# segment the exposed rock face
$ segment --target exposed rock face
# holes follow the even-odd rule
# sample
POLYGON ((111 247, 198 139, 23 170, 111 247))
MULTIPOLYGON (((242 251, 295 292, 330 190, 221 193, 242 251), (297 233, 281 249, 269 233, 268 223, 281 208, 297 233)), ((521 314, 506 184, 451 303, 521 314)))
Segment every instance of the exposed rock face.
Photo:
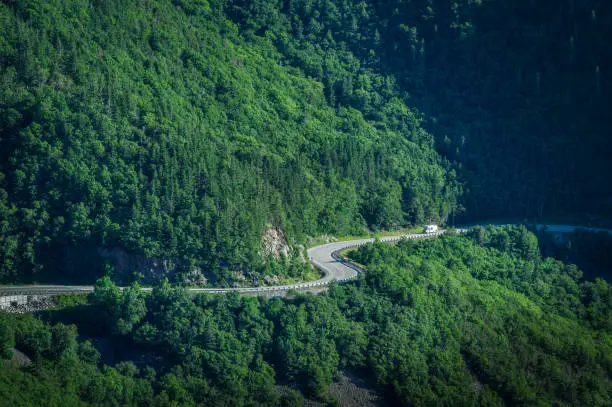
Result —
POLYGON ((102 257, 110 261, 115 270, 114 279, 121 284, 127 284, 134 274, 141 274, 143 283, 148 284, 152 284, 167 278, 171 281, 175 282, 179 279, 184 283, 190 285, 207 285, 207 280, 199 267, 193 267, 189 270, 189 265, 185 261, 153 257, 149 258, 141 255, 130 253, 119 247, 109 248, 99 247, 98 254, 102 257))
POLYGON ((205 286, 208 284, 208 280, 203 274, 201 269, 197 267, 193 267, 187 274, 183 276, 183 284, 190 286, 205 286))
POLYGON ((261 242, 261 252, 264 259, 271 256, 277 260, 278 260, 283 256, 289 258, 290 248, 281 229, 276 227, 271 227, 263 234, 261 242))

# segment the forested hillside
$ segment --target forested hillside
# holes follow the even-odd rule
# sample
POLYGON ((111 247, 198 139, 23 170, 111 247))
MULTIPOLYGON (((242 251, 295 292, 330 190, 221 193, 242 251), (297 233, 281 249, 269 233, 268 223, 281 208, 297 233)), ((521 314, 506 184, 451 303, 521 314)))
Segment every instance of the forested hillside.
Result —
POLYGON ((610 185, 612 65, 608 39, 612 37, 612 10, 607 1, 416 0, 412 1, 253 0, 63 1, 19 0, 0 3, 0 213, 0 281, 58 279, 89 281, 103 269, 100 249, 148 258, 181 274, 202 270, 222 282, 231 282, 233 269, 264 273, 259 239, 268 227, 281 227, 291 244, 303 242, 309 235, 358 233, 365 228, 392 228, 425 221, 467 218, 576 215, 582 218, 609 217, 612 205, 610 185))
POLYGON ((582 281, 580 269, 540 255, 537 238, 521 226, 498 229, 478 229, 466 236, 448 236, 427 241, 402 241, 395 246, 380 243, 368 244, 350 255, 367 268, 357 283, 332 286, 327 294, 297 296, 293 299, 240 297, 236 294, 191 296, 183 289, 162 282, 148 295, 135 286, 121 292, 107 277, 99 281, 87 304, 41 313, 39 318, 0 313, 0 365, 17 349, 31 359, 26 367, 0 367, 0 399, 11 405, 150 405, 300 406, 303 395, 334 405, 327 388, 340 370, 349 370, 375 383, 378 393, 393 406, 555 405, 608 406, 612 403, 612 287, 602 280, 582 281))
POLYGON ((271 38, 288 61, 324 83, 328 101, 339 106, 353 106, 374 121, 381 113, 381 96, 371 92, 378 85, 371 79, 370 72, 392 77, 402 92, 401 98, 410 106, 415 106, 426 115, 424 126, 435 136, 437 149, 454 164, 465 186, 464 204, 467 218, 480 220, 484 217, 537 217, 576 214, 608 218, 612 208, 611 172, 612 140, 612 49, 608 46, 612 33, 612 3, 598 0, 575 1, 489 0, 393 0, 389 1, 333 0, 234 0, 229 10, 248 38, 271 38))
POLYGON ((226 284, 232 281, 231 270, 262 271, 260 240, 267 227, 282 227, 290 243, 303 242, 308 235, 358 233, 366 227, 391 228, 432 219, 446 219, 461 191, 450 164, 435 152, 433 137, 423 129, 419 112, 406 106, 393 76, 365 74, 363 94, 373 102, 363 106, 335 103, 326 81, 311 72, 322 71, 343 75, 346 61, 315 58, 302 67, 288 62, 271 38, 244 33, 242 23, 230 20, 235 6, 224 1, 77 1, 19 0, 0 4, 0 281, 90 281, 104 269, 100 251, 151 258, 180 274, 202 269, 226 284))

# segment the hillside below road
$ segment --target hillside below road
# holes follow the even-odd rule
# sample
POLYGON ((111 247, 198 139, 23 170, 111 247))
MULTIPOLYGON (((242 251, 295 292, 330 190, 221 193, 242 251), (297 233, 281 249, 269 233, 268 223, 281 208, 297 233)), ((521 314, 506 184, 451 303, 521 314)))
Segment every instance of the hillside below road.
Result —
MULTIPOLYGON (((341 282, 356 279, 361 270, 355 265, 340 258, 339 252, 346 249, 355 248, 367 243, 374 242, 374 238, 360 239, 334 242, 313 247, 308 250, 308 257, 310 262, 323 273, 323 277, 318 280, 287 285, 256 287, 222 288, 188 288, 188 291, 195 293, 217 293, 238 292, 248 294, 274 294, 274 292, 286 292, 290 290, 306 291, 324 287, 333 281, 341 282)), ((48 295, 88 293, 93 291, 93 286, 32 285, 31 285, 26 286, 0 286, 0 297, 27 295, 48 295)), ((554 233, 570 233, 577 229, 582 229, 597 232, 605 232, 612 233, 612 230, 568 225, 549 225, 537 224, 538 230, 543 228, 554 233)), ((396 242, 403 238, 412 239, 421 239, 438 237, 445 233, 444 229, 434 233, 424 234, 412 234, 383 237, 378 240, 382 242, 396 242)), ((460 233, 466 231, 474 226, 457 229, 460 233)), ((151 288, 143 288, 143 291, 151 291, 151 288)))

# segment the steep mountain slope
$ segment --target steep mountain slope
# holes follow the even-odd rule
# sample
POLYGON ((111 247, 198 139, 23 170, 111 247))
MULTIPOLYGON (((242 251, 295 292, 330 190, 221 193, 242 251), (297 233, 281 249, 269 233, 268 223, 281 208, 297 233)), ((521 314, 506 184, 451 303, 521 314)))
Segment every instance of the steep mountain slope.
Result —
POLYGON ((379 98, 381 110, 374 117, 364 108, 336 105, 327 99, 323 83, 288 65, 269 39, 242 35, 240 27, 225 18, 224 1, 39 1, 4 1, 0 6, 0 158, 0 282, 66 278, 73 282, 89 280, 103 271, 101 253, 116 252, 153 259, 146 264, 182 274, 203 268, 226 283, 233 278, 229 270, 247 267, 264 273, 260 255, 260 237, 269 226, 282 228, 290 241, 303 241, 304 237, 324 233, 353 233, 367 226, 388 227, 448 216, 460 191, 448 164, 433 150, 433 139, 422 127, 418 113, 404 105, 392 80, 375 74, 367 78, 377 86, 368 97, 379 98))

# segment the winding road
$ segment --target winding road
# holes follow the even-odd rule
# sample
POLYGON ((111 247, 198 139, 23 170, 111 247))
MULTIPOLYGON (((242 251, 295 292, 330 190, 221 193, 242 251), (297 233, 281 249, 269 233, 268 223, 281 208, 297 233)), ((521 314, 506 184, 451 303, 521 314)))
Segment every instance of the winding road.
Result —
MULTIPOLYGON (((309 261, 324 274, 320 280, 287 285, 256 287, 224 288, 189 288, 188 291, 195 293, 218 293, 237 292, 257 295, 278 292, 286 292, 290 290, 299 290, 306 291, 324 287, 333 281, 343 282, 357 278, 358 274, 362 271, 359 267, 342 259, 338 253, 344 250, 357 247, 375 240, 372 238, 334 242, 313 247, 307 250, 309 261)), ((88 293, 93 291, 93 286, 36 285, 35 285, 29 286, 0 286, 0 297, 31 295, 47 295, 88 293)), ((562 225, 539 225, 538 229, 546 228, 549 232, 558 233, 570 233, 577 229, 582 229, 597 232, 605 232, 612 233, 610 230, 578 226, 562 225)), ((383 237, 378 240, 382 242, 396 242, 403 238, 412 239, 422 239, 438 237, 445 233, 445 229, 434 233, 424 234, 410 234, 395 236, 383 237)), ((460 233, 473 227, 457 229, 460 233)), ((143 291, 151 291, 151 288, 143 288, 143 291)))

